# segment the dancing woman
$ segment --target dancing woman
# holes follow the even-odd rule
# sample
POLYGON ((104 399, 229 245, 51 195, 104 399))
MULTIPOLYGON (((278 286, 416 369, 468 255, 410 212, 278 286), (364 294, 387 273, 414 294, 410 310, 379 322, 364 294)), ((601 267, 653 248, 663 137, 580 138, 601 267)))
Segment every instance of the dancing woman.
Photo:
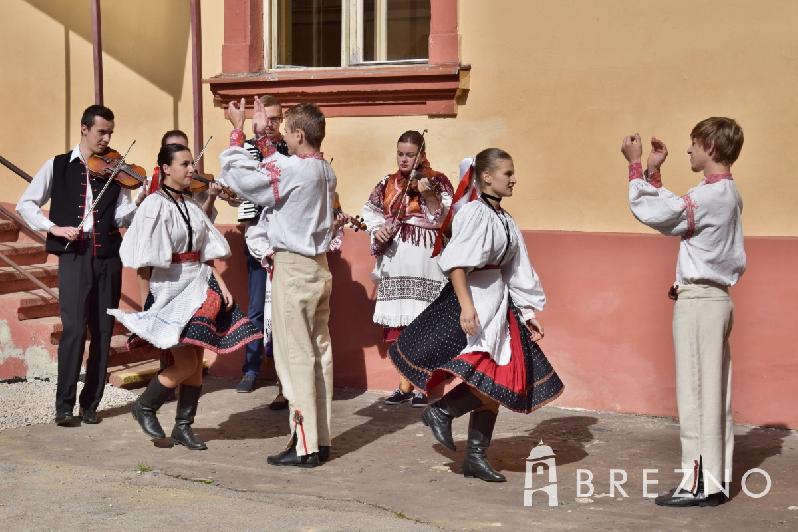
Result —
POLYGON ((516 180, 512 158, 502 149, 490 148, 478 154, 470 171, 480 192, 479 198, 464 205, 454 217, 451 239, 439 259, 439 265, 450 280, 437 299, 410 324, 389 351, 391 359, 401 373, 418 388, 429 390, 453 375, 463 381, 425 410, 422 418, 437 440, 449 449, 455 450, 451 427, 453 419, 470 412, 467 452, 463 467, 464 476, 495 482, 506 481, 505 477, 494 470, 486 459, 500 404, 515 411, 528 413, 553 400, 562 392, 563 385, 536 342, 542 338, 544 330, 534 314, 545 305, 545 297, 538 277, 530 264, 522 234, 512 218, 501 206, 501 199, 512 195, 516 180))
POLYGON ((176 423, 171 435, 174 442, 192 449, 207 449, 206 445, 193 432, 192 428, 201 392, 204 348, 220 353, 230 352, 263 334, 237 308, 230 293, 221 277, 209 261, 230 256, 230 246, 196 202, 185 197, 194 169, 191 152, 184 145, 168 144, 161 148, 158 157, 161 180, 160 188, 143 201, 130 228, 125 235, 119 252, 124 266, 138 269, 142 301, 146 301, 142 312, 129 313, 116 309, 108 310, 133 333, 128 342, 132 346, 148 343, 158 348, 171 350, 175 362, 151 380, 146 390, 133 405, 132 413, 146 434, 154 438, 165 438, 165 434, 156 416, 157 411, 172 391, 179 386, 176 423))

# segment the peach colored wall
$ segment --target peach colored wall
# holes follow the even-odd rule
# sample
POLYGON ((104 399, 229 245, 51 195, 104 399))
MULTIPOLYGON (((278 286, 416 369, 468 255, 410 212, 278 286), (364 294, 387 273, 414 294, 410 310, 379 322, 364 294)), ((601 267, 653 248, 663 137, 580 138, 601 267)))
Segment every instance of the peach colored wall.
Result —
MULTIPOLYGON (((665 295, 673 279, 678 240, 658 236, 626 234, 524 231, 531 259, 543 282, 549 303, 540 316, 547 333, 541 345, 567 386, 557 405, 598 410, 675 416, 675 385, 671 330, 672 301, 665 295)), ((798 429, 798 367, 792 335, 794 315, 789 306, 798 299, 798 283, 791 274, 798 259, 798 239, 750 237, 745 240, 750 266, 740 284, 731 290, 735 305, 735 325, 732 340, 734 372, 733 405, 736 422, 756 424, 783 424, 798 429)), ((365 234, 348 231, 342 252, 328 255, 333 277, 331 331, 334 353, 335 386, 386 390, 395 388, 398 379, 381 343, 381 329, 371 322, 376 288, 369 275, 373 264, 365 234)), ((239 303, 246 306, 245 265, 235 254, 232 262, 218 266, 239 303)), ((239 375, 244 355, 240 352, 212 359, 211 373, 234 377, 239 375)), ((233 227, 223 229, 233 248, 241 244, 240 233, 233 227)))

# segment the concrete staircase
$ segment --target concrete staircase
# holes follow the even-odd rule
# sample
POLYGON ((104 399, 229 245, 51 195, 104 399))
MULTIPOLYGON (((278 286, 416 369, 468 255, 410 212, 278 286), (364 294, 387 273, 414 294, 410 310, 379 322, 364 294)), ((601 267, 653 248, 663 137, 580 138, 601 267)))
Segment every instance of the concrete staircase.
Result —
MULTIPOLYGON (((57 347, 62 331, 57 302, 52 300, 49 295, 20 273, 0 259, 0 380, 15 378, 42 377, 55 377, 57 370, 57 347)), ((0 251, 25 270, 58 294, 58 271, 57 258, 47 255, 43 245, 31 231, 18 225, 15 221, 0 217, 0 251)), ((109 359, 109 380, 112 385, 130 387, 146 384, 159 368, 160 350, 149 346, 129 350, 126 343, 128 333, 122 325, 116 323, 109 359)), ((87 339, 85 355, 87 357, 89 343, 87 339)))

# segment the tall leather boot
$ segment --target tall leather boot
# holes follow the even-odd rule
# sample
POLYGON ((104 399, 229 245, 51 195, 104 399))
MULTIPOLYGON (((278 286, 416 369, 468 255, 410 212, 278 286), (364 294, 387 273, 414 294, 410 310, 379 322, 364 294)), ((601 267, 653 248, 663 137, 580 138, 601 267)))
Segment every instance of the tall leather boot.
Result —
POLYGON ((482 400, 471 392, 469 386, 464 383, 460 383, 438 401, 426 408, 422 416, 423 423, 430 428, 434 437, 446 447, 452 450, 456 450, 452 435, 452 420, 482 405, 482 400))
POLYGON ((150 381, 148 386, 138 399, 134 402, 131 413, 146 434, 155 439, 162 439, 166 437, 162 427, 159 422, 156 416, 156 412, 173 392, 174 390, 161 384, 156 374, 150 381))
POLYGON ((495 471, 486 459, 486 452, 490 444, 497 416, 496 412, 489 410, 480 410, 471 412, 468 433, 468 445, 463 467, 463 473, 465 477, 475 477, 488 482, 506 482, 506 477, 495 471))
POLYGON ((182 384, 179 391, 177 403, 176 415, 175 419, 176 423, 171 434, 174 443, 183 445, 192 450, 207 450, 207 445, 194 434, 192 427, 197 409, 202 387, 192 386, 182 384))

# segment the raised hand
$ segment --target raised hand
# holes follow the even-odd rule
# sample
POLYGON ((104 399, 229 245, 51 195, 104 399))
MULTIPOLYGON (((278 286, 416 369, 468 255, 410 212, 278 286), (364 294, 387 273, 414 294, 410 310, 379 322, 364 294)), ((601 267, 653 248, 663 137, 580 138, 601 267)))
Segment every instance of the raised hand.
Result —
POLYGON ((240 102, 231 101, 228 105, 228 117, 234 129, 238 129, 243 130, 243 128, 246 116, 245 105, 245 99, 241 98, 240 102))
POLYGON ((633 135, 624 137, 622 144, 621 150, 627 161, 631 163, 640 162, 642 155, 642 142, 639 133, 633 135))
POLYGON ((651 144, 652 150, 649 155, 647 162, 647 169, 651 172, 658 170, 667 158, 668 151, 664 143, 655 137, 651 137, 651 144))
POLYGON ((265 107, 261 101, 259 96, 256 96, 254 100, 253 109, 253 131, 257 138, 265 134, 268 123, 268 119, 266 115, 266 111, 265 107))

